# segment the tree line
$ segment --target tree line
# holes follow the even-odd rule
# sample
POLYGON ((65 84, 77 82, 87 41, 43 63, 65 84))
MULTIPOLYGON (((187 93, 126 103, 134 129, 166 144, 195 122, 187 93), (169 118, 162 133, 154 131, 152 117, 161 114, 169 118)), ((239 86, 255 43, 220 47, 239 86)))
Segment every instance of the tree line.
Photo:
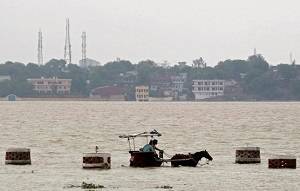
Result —
POLYGON ((238 84, 243 94, 257 100, 300 100, 300 66, 295 64, 280 64, 275 66, 268 63, 262 55, 253 55, 244 60, 238 60, 240 59, 222 61, 213 67, 208 66, 204 63, 204 67, 194 67, 187 65, 178 64, 171 66, 163 66, 151 60, 144 60, 134 64, 127 60, 118 60, 109 62, 103 65, 95 66, 87 68, 82 68, 77 65, 73 64, 66 65, 65 61, 60 59, 52 59, 44 65, 39 65, 32 63, 27 64, 9 61, 0 65, 0 75, 8 75, 12 79, 0 82, 0 96, 3 97, 12 94, 22 97, 38 96, 32 89, 31 85, 26 80, 30 78, 39 78, 43 77, 48 78, 56 77, 61 78, 72 79, 71 96, 88 96, 91 89, 101 86, 112 85, 126 86, 128 95, 133 92, 136 85, 151 85, 152 80, 161 76, 179 75, 181 73, 187 73, 187 80, 185 86, 191 96, 192 80, 197 79, 214 79, 235 80, 238 84), (124 79, 130 71, 136 74, 129 84, 124 79))

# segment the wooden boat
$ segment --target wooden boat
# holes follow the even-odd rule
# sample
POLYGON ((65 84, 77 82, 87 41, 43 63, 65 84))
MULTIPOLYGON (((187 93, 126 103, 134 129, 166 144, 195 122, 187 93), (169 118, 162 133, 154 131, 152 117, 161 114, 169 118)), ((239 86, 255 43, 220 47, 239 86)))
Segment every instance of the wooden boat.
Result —
POLYGON ((129 146, 129 152, 131 156, 130 161, 130 166, 133 167, 160 167, 162 164, 163 162, 162 155, 161 158, 154 152, 145 152, 138 150, 136 150, 135 142, 135 138, 140 137, 145 137, 148 143, 148 138, 153 139, 155 136, 158 137, 162 135, 155 130, 154 130, 150 132, 145 132, 136 134, 122 135, 118 137, 122 138, 126 138, 128 140, 129 146))
POLYGON ((133 151, 129 151, 129 152, 131 155, 130 162, 130 166, 133 167, 160 167, 162 164, 163 160, 159 158, 157 154, 153 152, 149 152, 133 151))

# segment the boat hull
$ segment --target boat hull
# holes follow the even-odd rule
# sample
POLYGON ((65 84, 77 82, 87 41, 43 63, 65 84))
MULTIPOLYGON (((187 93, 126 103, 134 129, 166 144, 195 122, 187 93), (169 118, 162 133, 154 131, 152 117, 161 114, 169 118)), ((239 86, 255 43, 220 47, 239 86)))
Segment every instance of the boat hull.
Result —
POLYGON ((129 151, 129 152, 131 155, 130 162, 130 166, 133 167, 160 167, 162 164, 162 160, 160 159, 159 158, 157 154, 153 152, 147 152, 133 151, 129 151))

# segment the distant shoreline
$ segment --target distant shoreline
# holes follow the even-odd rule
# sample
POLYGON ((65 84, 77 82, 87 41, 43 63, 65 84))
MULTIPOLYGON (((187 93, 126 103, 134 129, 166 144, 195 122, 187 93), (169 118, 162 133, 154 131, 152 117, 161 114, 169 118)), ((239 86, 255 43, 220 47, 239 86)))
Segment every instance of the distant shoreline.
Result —
MULTIPOLYGON (((36 98, 38 97, 34 98, 30 97, 31 98, 18 97, 16 101, 60 101, 90 101, 109 102, 136 102, 138 101, 117 100, 113 100, 97 98, 79 97, 57 97, 49 98, 51 97, 44 98, 46 97, 36 98)), ((195 103, 200 102, 300 102, 300 100, 255 100, 251 99, 247 100, 225 100, 217 99, 219 100, 211 99, 212 100, 206 99, 208 100, 204 100, 198 101, 200 100, 194 101, 195 100, 183 101, 167 101, 163 100, 159 101, 147 101, 150 102, 188 102, 186 103, 191 102, 195 103)), ((3 102, 8 101, 7 98, 3 97, 1 97, 0 99, 0 103, 2 100, 3 102)))
MULTIPOLYGON (((51 97, 42 98, 44 97, 38 98, 39 97, 34 98, 30 98, 18 97, 16 101, 118 101, 116 100, 109 100, 93 98, 76 97, 55 97, 49 98, 51 97)), ((0 98, 0 101, 9 101, 5 98, 0 98)))

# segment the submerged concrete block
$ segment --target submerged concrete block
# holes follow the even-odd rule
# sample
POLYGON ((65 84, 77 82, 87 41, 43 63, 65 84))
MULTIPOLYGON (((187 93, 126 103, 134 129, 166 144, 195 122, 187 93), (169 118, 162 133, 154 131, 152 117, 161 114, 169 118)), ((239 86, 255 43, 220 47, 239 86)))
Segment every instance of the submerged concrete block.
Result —
POLYGON ((6 150, 5 163, 6 164, 23 165, 31 164, 31 160, 30 149, 26 148, 10 148, 6 150))
POLYGON ((111 154, 109 153, 84 153, 83 158, 83 165, 82 163, 83 168, 95 168, 110 169, 111 167, 111 154))
POLYGON ((270 159, 268 159, 268 167, 271 168, 278 168, 276 169, 283 168, 289 168, 296 169, 296 157, 292 156, 277 156, 275 157, 274 157, 270 159))
POLYGON ((258 147, 238 147, 236 150, 236 161, 234 162, 241 164, 258 163, 262 162, 261 161, 260 156, 260 148, 258 147))

